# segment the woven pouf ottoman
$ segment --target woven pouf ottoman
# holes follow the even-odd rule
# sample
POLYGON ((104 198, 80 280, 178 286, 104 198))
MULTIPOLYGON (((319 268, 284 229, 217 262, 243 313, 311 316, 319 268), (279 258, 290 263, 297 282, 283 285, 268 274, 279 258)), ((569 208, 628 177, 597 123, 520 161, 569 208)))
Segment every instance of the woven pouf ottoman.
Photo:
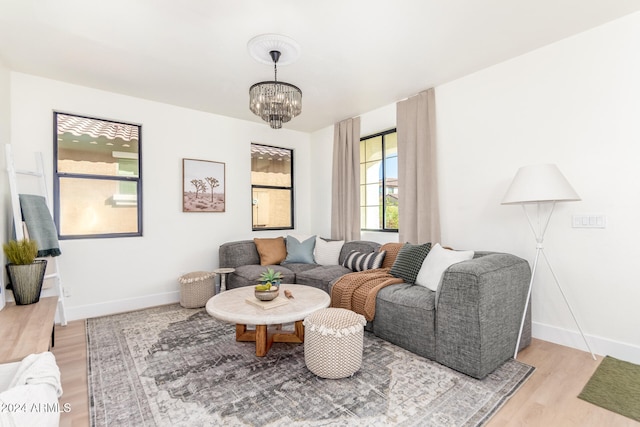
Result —
POLYGON ((305 318, 303 323, 305 327, 304 346, 305 363, 309 370, 319 377, 331 379, 345 378, 352 375, 360 369, 362 362, 364 327, 366 323, 365 317, 352 311, 339 308, 326 308, 317 311, 305 318))
POLYGON ((197 308, 204 307, 209 299, 215 295, 215 273, 213 272, 197 271, 183 275, 179 278, 180 288, 180 305, 185 308, 197 308))

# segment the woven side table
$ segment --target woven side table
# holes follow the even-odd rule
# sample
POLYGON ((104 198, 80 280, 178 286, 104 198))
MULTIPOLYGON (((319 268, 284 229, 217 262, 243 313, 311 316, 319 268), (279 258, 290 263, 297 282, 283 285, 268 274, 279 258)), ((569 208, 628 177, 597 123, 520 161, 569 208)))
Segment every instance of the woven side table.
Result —
POLYGON ((214 284, 215 272, 210 272, 198 271, 183 275, 179 278, 180 288, 180 305, 185 308, 195 308, 204 307, 209 299, 214 296, 215 292, 215 282, 214 284))
POLYGON ((366 323, 365 317, 352 311, 339 308, 327 308, 316 311, 304 319, 305 332, 304 347, 305 363, 309 370, 319 377, 331 379, 345 378, 352 375, 360 369, 362 362, 364 327, 366 323))

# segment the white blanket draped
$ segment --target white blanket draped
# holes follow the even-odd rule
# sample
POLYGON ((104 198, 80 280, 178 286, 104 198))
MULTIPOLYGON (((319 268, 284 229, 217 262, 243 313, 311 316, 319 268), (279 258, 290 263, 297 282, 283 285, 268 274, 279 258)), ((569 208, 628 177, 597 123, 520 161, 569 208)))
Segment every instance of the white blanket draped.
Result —
POLYGON ((7 389, 0 391, 0 426, 7 427, 16 427, 29 425, 46 427, 58 425, 62 408, 59 403, 58 398, 63 394, 60 379, 60 372, 53 354, 49 352, 28 355, 19 363, 0 365, 15 371, 7 389))

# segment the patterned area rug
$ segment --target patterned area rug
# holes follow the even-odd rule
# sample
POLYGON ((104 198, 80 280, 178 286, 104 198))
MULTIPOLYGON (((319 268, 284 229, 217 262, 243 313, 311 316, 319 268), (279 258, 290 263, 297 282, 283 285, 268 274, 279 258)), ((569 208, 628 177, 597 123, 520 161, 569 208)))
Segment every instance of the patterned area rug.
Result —
POLYGON ((177 304, 87 320, 90 408, 92 425, 97 426, 332 426, 474 426, 483 425, 530 376, 534 368, 511 359, 482 381, 477 380, 411 353, 369 334, 365 334, 363 364, 361 369, 350 378, 329 380, 316 377, 305 367, 303 345, 275 343, 265 358, 255 357, 255 344, 235 342, 235 326, 213 319, 202 309, 183 309, 177 304))

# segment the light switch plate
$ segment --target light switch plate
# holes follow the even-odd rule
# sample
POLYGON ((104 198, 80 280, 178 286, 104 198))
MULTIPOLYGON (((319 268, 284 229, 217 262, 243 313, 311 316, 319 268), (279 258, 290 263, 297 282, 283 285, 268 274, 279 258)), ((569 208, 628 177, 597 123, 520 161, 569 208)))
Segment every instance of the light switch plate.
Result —
POLYGON ((572 228, 606 228, 606 216, 601 214, 580 214, 572 216, 572 228))

